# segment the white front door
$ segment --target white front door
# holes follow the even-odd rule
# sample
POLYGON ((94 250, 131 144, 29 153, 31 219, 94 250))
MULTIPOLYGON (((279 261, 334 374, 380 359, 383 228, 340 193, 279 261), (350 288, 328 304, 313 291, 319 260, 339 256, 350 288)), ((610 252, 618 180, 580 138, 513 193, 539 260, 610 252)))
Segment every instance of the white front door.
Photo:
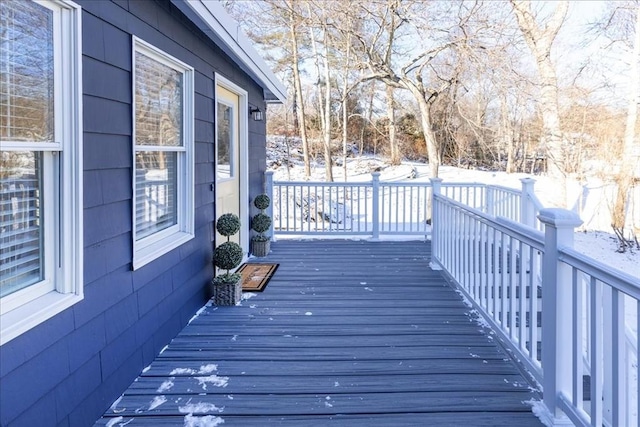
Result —
MULTIPOLYGON (((216 219, 226 213, 233 213, 239 216, 242 225, 239 233, 231 237, 231 240, 241 244, 246 255, 248 251, 248 231, 249 213, 246 204, 248 188, 247 153, 248 148, 247 129, 246 92, 217 75, 216 92, 216 142, 215 146, 216 162, 216 196, 215 215, 216 219)), ((219 235, 216 230, 216 246, 226 241, 226 237, 219 235)))

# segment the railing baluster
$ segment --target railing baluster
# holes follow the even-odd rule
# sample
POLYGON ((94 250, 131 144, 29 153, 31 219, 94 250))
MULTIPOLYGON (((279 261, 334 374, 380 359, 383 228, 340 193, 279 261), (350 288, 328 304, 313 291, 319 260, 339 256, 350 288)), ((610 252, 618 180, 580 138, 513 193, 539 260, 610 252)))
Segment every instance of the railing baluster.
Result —
POLYGON ((468 291, 469 289, 469 255, 468 251, 469 231, 469 222, 470 220, 467 214, 463 211, 462 238, 461 242, 462 250, 462 259, 460 260, 463 268, 461 274, 462 276, 460 281, 464 288, 468 291))
POLYGON ((480 292, 481 294, 481 305, 487 313, 489 311, 488 288, 489 279, 488 258, 487 252, 489 228, 485 223, 481 223, 480 257, 481 263, 481 276, 483 279, 481 282, 480 292))
POLYGON ((509 237, 504 233, 502 233, 501 242, 502 251, 500 255, 501 260, 500 281, 500 288, 501 308, 500 306, 501 314, 501 324, 504 330, 508 329, 508 287, 508 274, 509 260, 510 252, 509 254, 510 247, 508 243, 509 237))
POLYGON ((582 408, 583 404, 583 385, 582 340, 583 336, 582 325, 582 304, 583 288, 580 284, 578 278, 578 269, 572 268, 572 287, 574 297, 572 303, 572 309, 574 314, 572 320, 573 337, 572 352, 572 369, 573 387, 572 392, 573 404, 578 408, 582 408))
POLYGON ((591 358, 590 362, 591 388, 590 392, 591 404, 591 409, 590 413, 591 419, 591 425, 595 427, 602 425, 603 412, 602 395, 603 381, 601 369, 601 361, 603 357, 602 328, 602 299, 603 295, 602 288, 602 284, 591 276, 590 287, 592 289, 590 302, 591 308, 591 358))
POLYGON ((478 255, 478 228, 480 224, 477 218, 473 217, 471 235, 471 249, 470 253, 471 263, 471 287, 475 301, 478 301, 478 291, 479 287, 478 278, 479 277, 478 272, 479 268, 478 255))
POLYGON ((629 424, 626 418, 627 412, 627 399, 625 385, 621 379, 631 377, 626 374, 625 351, 626 341, 624 315, 625 311, 624 304, 624 295, 612 287, 611 292, 612 305, 611 303, 611 334, 612 340, 611 353, 611 382, 612 394, 611 392, 612 425, 619 426, 629 424))
POLYGON ((527 307, 527 296, 526 291, 528 283, 528 278, 531 274, 530 263, 531 254, 532 250, 531 246, 527 246, 523 249, 523 245, 521 241, 521 257, 519 283, 519 301, 520 305, 519 312, 519 333, 518 340, 521 351, 529 351, 526 347, 526 335, 527 327, 526 329, 527 307))
POLYGON ((535 252, 530 261, 530 269, 531 273, 528 280, 530 309, 529 316, 529 340, 531 360, 540 361, 541 359, 538 353, 538 347, 537 343, 538 339, 538 291, 537 282, 535 279, 535 275, 539 272, 538 268, 540 263, 540 257, 535 252))
POLYGON ((509 236, 509 243, 511 254, 509 259, 510 263, 509 277, 510 289, 510 296, 509 301, 510 305, 509 328, 510 336, 513 341, 517 341, 517 330, 516 326, 517 310, 517 286, 516 286, 519 270, 517 265, 518 255, 520 252, 522 243, 520 241, 518 251, 516 251, 513 238, 509 236))

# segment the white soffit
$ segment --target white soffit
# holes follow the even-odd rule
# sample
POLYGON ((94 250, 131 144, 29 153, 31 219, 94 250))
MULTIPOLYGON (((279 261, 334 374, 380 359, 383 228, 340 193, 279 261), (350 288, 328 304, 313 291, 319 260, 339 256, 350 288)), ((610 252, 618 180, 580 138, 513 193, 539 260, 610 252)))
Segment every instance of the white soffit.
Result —
POLYGON ((285 102, 286 97, 286 88, 275 75, 270 68, 254 48, 251 41, 241 30, 233 18, 227 13, 219 0, 170 0, 180 10, 229 56, 252 78, 263 88, 265 101, 275 103, 285 102))

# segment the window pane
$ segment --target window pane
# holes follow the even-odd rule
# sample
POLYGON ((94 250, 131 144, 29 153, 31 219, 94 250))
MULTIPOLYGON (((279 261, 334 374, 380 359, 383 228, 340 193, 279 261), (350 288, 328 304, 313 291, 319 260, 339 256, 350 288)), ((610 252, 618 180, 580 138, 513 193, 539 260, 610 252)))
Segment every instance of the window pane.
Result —
POLYGON ((182 146, 182 102, 183 74, 139 52, 136 52, 135 81, 135 96, 136 118, 135 122, 136 140, 136 145, 182 146))
POLYGON ((232 163, 233 156, 232 131, 232 107, 218 102, 217 111, 217 133, 217 176, 220 178, 228 178, 232 177, 234 173, 232 163))
POLYGON ((135 184, 136 192, 136 239, 139 240, 161 230, 177 224, 177 159, 178 153, 170 152, 149 151, 149 152, 136 152, 136 180, 135 184))
POLYGON ((42 154, 31 152, 0 152, 0 298, 43 280, 43 273, 42 225, 40 220, 42 207, 42 154))
POLYGON ((30 1, 18 0, 2 0, 0 7, 0 140, 25 141, 53 141, 54 117, 53 88, 54 84, 53 61, 53 17, 52 11, 30 1))

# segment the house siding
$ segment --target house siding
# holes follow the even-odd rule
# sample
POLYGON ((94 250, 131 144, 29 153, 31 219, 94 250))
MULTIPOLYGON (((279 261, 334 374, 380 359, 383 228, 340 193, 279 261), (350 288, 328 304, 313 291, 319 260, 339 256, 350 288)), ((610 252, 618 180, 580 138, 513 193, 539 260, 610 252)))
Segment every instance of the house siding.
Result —
MULTIPOLYGON (((262 88, 248 76, 167 0, 74 0, 82 7, 84 162, 84 296, 83 301, 0 347, 0 426, 91 426, 141 371, 180 330, 209 297, 207 284, 213 273, 211 265, 215 195, 211 188, 214 177, 214 73, 219 73, 247 91, 249 103, 265 110, 262 88), (132 271, 132 85, 131 78, 132 34, 195 68, 195 238, 136 271, 132 271)), ((249 193, 251 198, 263 191, 265 148, 265 123, 249 119, 249 193)))

